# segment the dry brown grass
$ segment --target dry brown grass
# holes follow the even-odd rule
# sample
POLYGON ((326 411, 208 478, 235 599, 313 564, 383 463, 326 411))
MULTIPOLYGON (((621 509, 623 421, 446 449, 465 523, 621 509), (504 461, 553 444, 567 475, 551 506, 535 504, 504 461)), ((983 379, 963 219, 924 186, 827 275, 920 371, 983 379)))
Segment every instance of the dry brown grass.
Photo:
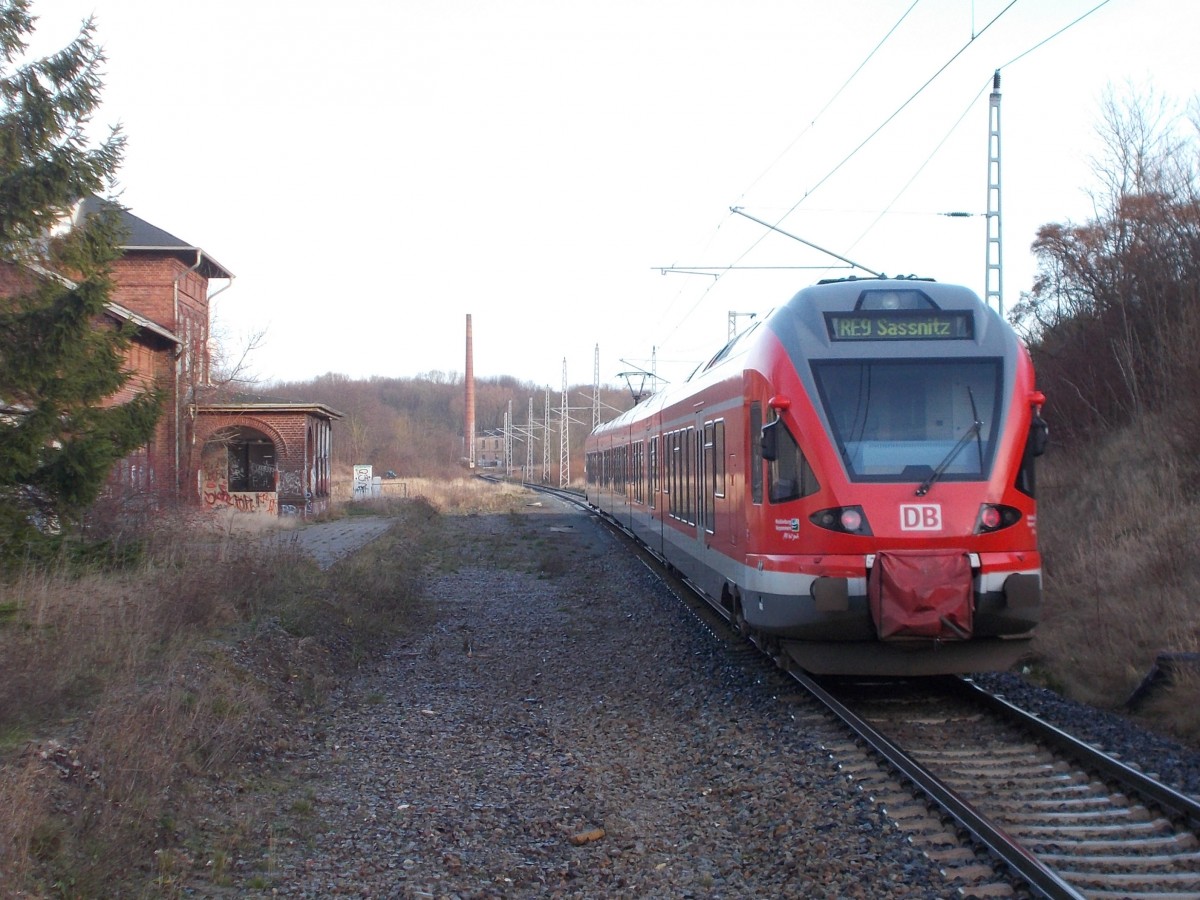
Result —
MULTIPOLYGON (((1108 436, 1103 441, 1069 455, 1050 452, 1041 471, 1039 534, 1043 552, 1046 584, 1046 612, 1036 637, 1037 669, 1047 681, 1079 699, 1109 707, 1120 706, 1142 679, 1159 651, 1200 651, 1200 562, 1195 537, 1200 531, 1200 507, 1189 500, 1188 477, 1153 420, 1108 436)), ((1180 729, 1195 739, 1200 733, 1180 722, 1180 729)))
POLYGON ((429 503, 413 500, 393 510, 393 529, 359 554, 323 572, 288 542, 231 528, 199 530, 160 520, 151 532, 121 537, 138 543, 138 562, 116 571, 29 571, 0 587, 0 655, 6 670, 0 682, 0 810, 0 895, 18 891, 34 896, 91 897, 117 893, 169 895, 181 872, 222 859, 225 849, 186 826, 198 796, 213 792, 250 753, 269 756, 285 743, 299 712, 321 703, 341 673, 363 661, 409 623, 419 609, 421 567, 438 528, 438 515, 429 503))
MULTIPOLYGON (((439 513, 450 515, 467 515, 513 511, 531 500, 527 490, 517 483, 499 483, 465 475, 461 477, 447 479, 407 478, 383 482, 383 496, 377 499, 339 504, 331 512, 332 516, 384 513, 410 501, 420 501, 426 503, 439 513)), ((349 498, 349 484, 340 492, 349 498)))

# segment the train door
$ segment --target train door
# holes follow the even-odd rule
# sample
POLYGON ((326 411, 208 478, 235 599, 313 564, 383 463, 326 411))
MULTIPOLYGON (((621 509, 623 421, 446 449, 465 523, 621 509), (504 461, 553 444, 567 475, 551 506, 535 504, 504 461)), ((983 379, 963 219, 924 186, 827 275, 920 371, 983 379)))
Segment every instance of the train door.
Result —
POLYGON ((691 458, 688 487, 690 520, 694 527, 694 553, 702 562, 701 572, 709 572, 708 554, 713 511, 711 494, 707 486, 712 465, 710 449, 706 445, 708 428, 702 409, 696 416, 694 427, 688 429, 691 440, 690 452, 691 458))
POLYGON ((704 420, 701 436, 700 485, 700 527, 704 530, 706 546, 719 546, 737 543, 728 519, 728 512, 726 504, 727 488, 726 420, 723 416, 704 420))
POLYGON ((649 432, 647 438, 648 499, 650 522, 653 533, 652 546, 661 557, 663 552, 664 530, 665 526, 662 497, 660 451, 661 441, 659 429, 656 424, 649 432))

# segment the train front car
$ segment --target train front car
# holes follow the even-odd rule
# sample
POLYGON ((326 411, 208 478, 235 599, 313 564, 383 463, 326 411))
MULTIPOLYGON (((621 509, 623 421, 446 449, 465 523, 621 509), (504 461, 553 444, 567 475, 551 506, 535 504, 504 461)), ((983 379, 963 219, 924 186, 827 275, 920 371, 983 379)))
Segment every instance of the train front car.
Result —
POLYGON ((1024 652, 1042 610, 1033 460, 1045 447, 1046 429, 1028 355, 1011 328, 966 288, 913 279, 847 280, 805 288, 766 322, 772 339, 761 341, 745 372, 750 421, 761 415, 761 485, 752 482, 747 525, 758 551, 747 557, 739 605, 746 624, 814 674, 912 675, 1006 669, 1024 652))

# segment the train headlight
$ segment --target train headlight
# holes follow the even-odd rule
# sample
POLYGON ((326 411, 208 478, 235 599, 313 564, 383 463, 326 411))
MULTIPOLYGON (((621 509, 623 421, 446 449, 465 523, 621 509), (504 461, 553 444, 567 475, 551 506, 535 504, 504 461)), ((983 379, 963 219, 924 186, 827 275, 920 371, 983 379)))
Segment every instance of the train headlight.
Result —
POLYGON ((832 508, 818 511, 810 516, 810 521, 815 525, 821 528, 837 532, 861 535, 872 535, 871 529, 860 506, 832 508))
POLYGON ((1009 506, 988 504, 982 504, 980 510, 975 531, 978 534, 994 532, 1015 525, 1021 518, 1021 512, 1017 509, 1009 506))

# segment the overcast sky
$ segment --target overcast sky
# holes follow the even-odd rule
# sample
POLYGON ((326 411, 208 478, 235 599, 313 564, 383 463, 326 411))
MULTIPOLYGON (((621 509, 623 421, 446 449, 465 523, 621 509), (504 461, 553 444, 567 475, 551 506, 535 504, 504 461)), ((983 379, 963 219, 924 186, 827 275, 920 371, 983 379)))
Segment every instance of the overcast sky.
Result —
POLYGON ((1153 90, 1183 103, 1198 94, 1200 5, 1186 0, 658 0, 203 0, 34 0, 40 49, 62 47, 91 13, 108 58, 102 125, 121 123, 128 139, 120 197, 134 214, 204 250, 237 277, 214 301, 216 323, 230 345, 266 328, 253 368, 265 380, 304 380, 330 371, 357 377, 463 372, 465 315, 473 315, 476 375, 510 375, 559 390, 565 358, 570 383, 590 383, 597 344, 602 382, 656 358, 659 374, 677 381, 725 342, 730 312, 764 314, 818 278, 850 274, 835 259, 729 211, 731 206, 875 271, 933 277, 986 291, 989 96, 993 71, 1002 67, 1003 288, 1006 307, 1029 288, 1034 270, 1028 248, 1040 224, 1089 217, 1100 105, 1107 88, 1153 90), (660 272, 672 267, 737 267, 719 276, 660 272), (1100 8, 1032 53, 1027 52, 1100 4, 1100 8))

